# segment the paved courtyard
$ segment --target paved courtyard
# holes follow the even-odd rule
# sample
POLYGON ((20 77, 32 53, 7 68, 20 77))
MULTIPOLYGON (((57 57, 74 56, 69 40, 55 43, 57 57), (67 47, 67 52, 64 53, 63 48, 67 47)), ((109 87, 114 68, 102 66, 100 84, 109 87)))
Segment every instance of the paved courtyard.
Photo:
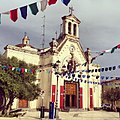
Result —
MULTIPOLYGON (((119 115, 119 113, 118 112, 114 112, 98 111, 78 111, 76 112, 59 112, 59 120, 120 120, 119 115)), ((23 117, 15 118, 10 118, 0 117, 0 120, 40 120, 40 112, 36 111, 27 111, 27 112, 23 117)), ((45 113, 45 118, 42 118, 42 120, 49 120, 49 113, 45 113)))

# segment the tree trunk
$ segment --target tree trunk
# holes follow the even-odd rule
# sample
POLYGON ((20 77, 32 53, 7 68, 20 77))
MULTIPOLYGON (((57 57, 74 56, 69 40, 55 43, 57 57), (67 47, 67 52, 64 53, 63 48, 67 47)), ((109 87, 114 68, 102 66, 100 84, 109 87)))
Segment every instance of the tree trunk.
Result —
POLYGON ((113 111, 117 111, 116 106, 116 101, 114 101, 112 102, 113 106, 112 104, 112 109, 113 111))
POLYGON ((116 105, 116 101, 114 101, 114 110, 117 111, 116 105))
POLYGON ((9 100, 8 105, 7 103, 2 112, 2 113, 5 117, 6 116, 10 115, 10 112, 14 99, 13 95, 11 95, 9 96, 9 100))

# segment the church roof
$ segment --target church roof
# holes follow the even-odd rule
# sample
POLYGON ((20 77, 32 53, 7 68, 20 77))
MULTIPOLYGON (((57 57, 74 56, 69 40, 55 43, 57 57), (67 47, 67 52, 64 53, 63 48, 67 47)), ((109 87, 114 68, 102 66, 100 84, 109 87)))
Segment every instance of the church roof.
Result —
POLYGON ((21 48, 26 46, 30 46, 31 48, 35 48, 31 45, 21 44, 16 44, 18 45, 14 45, 21 48))
POLYGON ((115 82, 120 80, 120 78, 116 79, 111 79, 102 81, 102 83, 108 83, 115 82))
POLYGON ((30 40, 28 36, 26 35, 26 31, 25 34, 22 40, 22 43, 20 44, 14 45, 17 47, 23 48, 24 47, 29 46, 31 48, 36 49, 40 50, 37 48, 36 48, 29 44, 30 42, 29 43, 30 40))
POLYGON ((71 18, 71 17, 75 19, 78 23, 82 23, 81 22, 75 15, 71 14, 70 14, 66 16, 63 16, 62 18, 63 20, 67 18, 71 18))

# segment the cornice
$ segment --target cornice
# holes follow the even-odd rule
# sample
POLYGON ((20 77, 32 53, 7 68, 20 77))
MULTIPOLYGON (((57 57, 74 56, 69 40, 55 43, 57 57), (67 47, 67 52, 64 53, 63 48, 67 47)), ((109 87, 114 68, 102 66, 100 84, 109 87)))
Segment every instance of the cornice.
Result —
POLYGON ((5 48, 5 50, 9 49, 12 50, 25 53, 34 54, 39 55, 38 52, 37 50, 37 52, 35 51, 25 49, 18 47, 10 45, 7 45, 5 48))

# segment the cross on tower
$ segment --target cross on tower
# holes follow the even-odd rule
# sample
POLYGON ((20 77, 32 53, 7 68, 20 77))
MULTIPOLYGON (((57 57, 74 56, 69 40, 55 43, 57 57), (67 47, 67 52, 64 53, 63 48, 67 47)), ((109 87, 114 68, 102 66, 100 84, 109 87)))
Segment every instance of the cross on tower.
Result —
POLYGON ((69 7, 69 11, 71 14, 72 15, 74 10, 73 7, 69 7))
POLYGON ((27 32, 24 32, 24 36, 27 36, 27 32))

